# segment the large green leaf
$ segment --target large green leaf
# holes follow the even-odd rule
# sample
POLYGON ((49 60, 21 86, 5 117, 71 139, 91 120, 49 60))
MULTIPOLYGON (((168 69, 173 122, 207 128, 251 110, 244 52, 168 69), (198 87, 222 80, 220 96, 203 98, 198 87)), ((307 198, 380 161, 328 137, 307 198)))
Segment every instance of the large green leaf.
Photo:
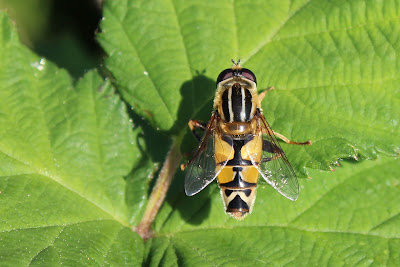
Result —
POLYGON ((398 159, 384 158, 361 163, 346 163, 334 172, 323 173, 315 170, 311 171, 312 180, 301 179, 301 196, 296 202, 286 201, 267 185, 258 187, 258 194, 253 213, 243 221, 237 221, 224 214, 222 202, 216 185, 212 184, 211 192, 201 192, 199 196, 192 198, 184 196, 183 189, 171 206, 163 209, 156 222, 156 237, 147 244, 147 264, 154 266, 159 264, 170 266, 177 262, 181 265, 198 266, 214 266, 218 265, 239 266, 270 266, 292 265, 296 266, 355 265, 398 265, 400 253, 400 171, 398 159), (206 201, 209 196, 212 201, 206 201))
POLYGON ((70 78, 66 71, 60 70, 44 59, 39 58, 20 44, 15 31, 5 13, 0 13, 0 212, 0 264, 5 266, 28 265, 67 265, 140 264, 143 252, 143 244, 139 236, 131 231, 128 221, 131 216, 128 212, 125 197, 126 183, 123 177, 128 174, 132 167, 142 156, 136 147, 135 137, 139 129, 134 134, 122 101, 115 95, 110 82, 105 81, 94 71, 88 73, 74 87, 70 78))
MULTIPOLYGON (((180 135, 185 129, 187 120, 191 118, 207 120, 210 115, 215 89, 215 79, 221 70, 230 66, 230 59, 241 59, 245 67, 253 70, 257 76, 260 91, 274 85, 262 104, 264 112, 273 129, 297 141, 313 140, 313 147, 297 147, 283 144, 283 149, 300 177, 311 176, 312 180, 300 179, 301 193, 298 201, 293 203, 285 199, 267 185, 260 184, 253 215, 238 223, 224 214, 217 186, 213 183, 195 197, 187 198, 183 191, 183 172, 178 172, 167 199, 155 223, 155 238, 149 240, 146 247, 146 264, 159 265, 287 265, 327 265, 363 263, 394 264, 398 258, 399 232, 394 226, 399 214, 399 166, 397 161, 386 157, 377 159, 377 153, 393 156, 399 155, 400 134, 398 123, 400 111, 400 91, 398 55, 400 30, 399 1, 254 1, 124 1, 105 1, 102 28, 99 40, 109 56, 105 65, 113 75, 119 91, 135 112, 146 119, 156 128, 173 135, 180 135), (346 163, 343 169, 333 173, 322 173, 312 169, 331 170, 340 158, 353 158, 376 159, 372 162, 346 163)), ((183 143, 183 152, 188 152, 196 147, 186 137, 183 143)))
POLYGON ((124 1, 105 1, 102 34, 98 37, 109 56, 105 64, 113 75, 123 96, 133 107, 135 112, 148 119, 157 128, 175 133, 184 128, 188 119, 193 118, 207 120, 211 111, 215 87, 215 79, 221 70, 230 66, 230 58, 242 59, 244 66, 253 70, 257 76, 260 90, 274 85, 276 90, 269 92, 263 103, 264 112, 273 129, 297 141, 313 140, 314 145, 310 147, 284 147, 292 164, 300 176, 306 176, 306 167, 329 170, 330 164, 339 158, 354 157, 359 153, 366 158, 375 158, 378 151, 392 156, 399 152, 400 136, 398 122, 400 111, 399 91, 400 85, 397 74, 400 69, 396 59, 400 44, 397 40, 400 29, 398 1, 336 1, 332 3, 324 1, 231 1, 124 1))
MULTIPOLYGON (((96 72, 90 72, 75 85, 66 72, 39 58, 20 45, 15 32, 4 15, 0 16, 0 262, 5 265, 225 265, 352 265, 359 264, 396 265, 399 258, 399 185, 400 169, 397 160, 376 154, 398 155, 400 139, 398 121, 400 110, 397 54, 400 47, 399 1, 230 1, 109 1, 104 2, 104 19, 99 40, 109 56, 106 63, 122 96, 133 108, 135 124, 142 125, 132 131, 124 105, 115 94, 109 81, 103 81, 96 72), (275 130, 295 140, 313 140, 312 147, 282 146, 299 176, 309 176, 314 179, 300 179, 301 193, 297 203, 286 200, 264 182, 260 184, 253 214, 238 223, 224 213, 217 186, 213 183, 195 197, 187 198, 183 191, 183 172, 178 171, 167 198, 154 224, 154 235, 143 248, 142 240, 130 229, 139 223, 149 191, 148 178, 154 175, 154 163, 164 161, 168 135, 179 136, 187 130, 185 125, 189 118, 207 120, 210 115, 215 88, 215 78, 222 69, 229 67, 231 59, 242 58, 243 65, 256 73, 260 90, 273 86, 263 103, 264 113, 275 130), (328 169, 338 158, 357 157, 376 160, 344 163, 336 172, 324 173, 314 169, 328 169), (149 121, 154 129, 148 127, 137 115, 149 121)), ((187 135, 183 143, 183 153, 196 148, 187 135)))

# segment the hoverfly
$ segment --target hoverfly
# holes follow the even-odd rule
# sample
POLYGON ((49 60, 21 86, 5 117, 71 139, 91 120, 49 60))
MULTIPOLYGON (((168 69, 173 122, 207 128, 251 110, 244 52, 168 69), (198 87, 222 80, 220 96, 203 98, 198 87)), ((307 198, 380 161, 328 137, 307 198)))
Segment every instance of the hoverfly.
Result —
POLYGON ((274 188, 284 196, 294 201, 298 198, 299 190, 297 177, 277 140, 277 136, 288 144, 311 145, 311 141, 303 142, 293 142, 282 135, 273 131, 263 115, 260 103, 268 90, 258 95, 256 77, 251 70, 240 67, 240 60, 236 63, 232 60, 233 64, 232 68, 222 70, 217 79, 217 88, 214 100, 212 116, 207 124, 191 119, 188 124, 191 130, 200 143, 196 152, 189 162, 185 179, 185 191, 188 196, 193 196, 217 178, 226 212, 236 219, 242 219, 251 212, 254 204, 259 174, 274 188), (200 137, 196 129, 204 130, 203 138, 200 137))

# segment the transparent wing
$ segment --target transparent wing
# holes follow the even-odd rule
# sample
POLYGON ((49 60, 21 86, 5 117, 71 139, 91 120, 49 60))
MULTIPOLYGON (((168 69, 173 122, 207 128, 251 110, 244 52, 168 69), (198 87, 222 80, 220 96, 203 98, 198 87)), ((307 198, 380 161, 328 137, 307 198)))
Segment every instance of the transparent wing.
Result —
POLYGON ((297 177, 287 158, 277 140, 272 130, 262 114, 259 115, 260 127, 257 134, 248 136, 248 143, 251 139, 250 145, 246 147, 252 163, 264 179, 281 194, 289 199, 294 201, 297 199, 299 192, 297 177))
POLYGON ((215 179, 223 168, 227 163, 229 159, 228 159, 233 152, 233 147, 221 144, 224 142, 229 143, 230 136, 224 136, 225 141, 221 137, 218 132, 211 130, 211 127, 208 127, 200 144, 196 153, 193 158, 189 163, 185 177, 185 189, 186 195, 191 196, 197 193, 203 189, 215 179), (221 154, 229 156, 225 159, 221 159, 221 157, 215 156, 215 146, 222 147, 226 150, 221 154))

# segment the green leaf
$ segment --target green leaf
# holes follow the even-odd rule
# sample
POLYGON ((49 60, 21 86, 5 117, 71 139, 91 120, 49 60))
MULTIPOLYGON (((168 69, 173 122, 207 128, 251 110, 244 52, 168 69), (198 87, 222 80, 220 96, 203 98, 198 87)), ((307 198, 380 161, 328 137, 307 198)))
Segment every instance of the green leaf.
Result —
POLYGON ((175 201, 171 208, 165 207, 160 213, 156 222, 156 237, 147 244, 147 260, 150 266, 169 265, 176 261, 181 265, 207 265, 262 266, 271 265, 278 266, 285 265, 310 266, 372 264, 393 266, 398 263, 400 247, 400 230, 398 226, 400 219, 400 171, 398 159, 384 157, 373 161, 365 161, 361 163, 344 162, 342 167, 333 172, 310 171, 313 180, 300 180, 301 192, 300 198, 294 203, 281 198, 270 186, 259 186, 253 213, 242 221, 237 221, 224 214, 223 205, 216 184, 210 184, 212 194, 203 191, 197 196, 190 198, 181 193, 179 199, 175 201), (211 202, 204 201, 208 197, 212 197, 211 202), (177 260, 170 256, 172 250, 177 260))
POLYGON ((143 253, 143 243, 139 236, 132 231, 128 222, 130 215, 125 200, 126 183, 123 176, 128 175, 133 165, 143 157, 135 144, 135 139, 140 129, 133 131, 124 103, 115 94, 109 81, 105 81, 94 71, 89 72, 74 86, 67 72, 59 69, 44 59, 39 58, 20 44, 17 35, 5 13, 0 13, 0 193, 0 264, 10 266, 25 265, 140 265, 143 253))
MULTIPOLYGON (((300 179, 301 191, 298 202, 293 203, 286 200, 266 184, 260 183, 254 213, 238 223, 224 214, 218 188, 214 183, 192 198, 185 197, 183 190, 183 173, 178 171, 165 203, 154 224, 156 237, 147 242, 145 252, 145 265, 316 265, 395 264, 399 256, 398 230, 395 226, 399 216, 399 167, 395 160, 378 155, 398 156, 400 139, 398 116, 400 112, 400 85, 398 75, 400 68, 397 58, 400 45, 397 38, 400 34, 399 1, 370 1, 366 0, 344 1, 222 1, 124 1, 105 1, 102 28, 99 40, 108 55, 106 66, 113 75, 119 91, 135 112, 149 121, 154 128, 178 136, 185 130, 188 119, 209 120, 215 89, 215 79, 222 69, 230 67, 230 59, 241 59, 244 67, 253 70, 258 79, 259 92, 274 85, 262 104, 264 114, 274 130, 296 141, 312 140, 313 146, 302 147, 286 145, 282 146, 299 177, 311 176, 312 180, 300 179), (316 170, 329 170, 343 158, 376 159, 362 164, 347 163, 335 173, 322 173, 316 170)), ((196 146, 186 136, 182 145, 183 153, 193 150, 196 146)))
MULTIPOLYGON (((109 81, 104 81, 93 70, 75 85, 67 73, 21 46, 7 18, 0 14, 0 259, 3 265, 258 265, 352 265, 359 264, 396 265, 399 257, 399 163, 380 154, 395 156, 399 153, 399 67, 397 57, 400 44, 399 1, 308 1, 143 1, 104 1, 104 19, 99 40, 109 56, 105 64, 112 74, 119 93, 133 108, 135 125, 133 132, 124 104, 115 94, 109 81), (300 179, 301 193, 298 202, 289 202, 264 183, 260 183, 254 212, 243 221, 238 222, 224 214, 218 188, 214 183, 192 198, 185 197, 183 190, 183 172, 178 172, 154 225, 154 237, 145 244, 132 230, 142 216, 156 163, 162 161, 169 143, 166 135, 182 136, 189 118, 205 120, 209 119, 215 90, 215 79, 221 70, 230 67, 230 58, 239 59, 257 75, 259 91, 274 86, 263 102, 264 112, 273 129, 296 141, 313 140, 312 147, 282 146, 299 176, 311 176, 312 180, 300 179), (346 162, 336 172, 322 173, 318 169, 327 170, 338 158, 358 157, 376 159, 359 163, 346 162), (154 129, 145 129, 146 125, 135 118, 136 114, 148 120, 154 129)), ((197 146, 186 135, 182 144, 183 153, 189 152, 197 146)))
POLYGON ((308 176, 305 167, 328 170, 337 159, 360 156, 367 158, 375 158, 378 152, 393 156, 399 153, 400 136, 398 122, 400 111, 397 53, 400 48, 397 38, 400 28, 397 5, 399 1, 337 1, 330 3, 323 1, 255 1, 251 3, 236 1, 231 2, 195 1, 105 1, 102 29, 99 40, 109 56, 105 64, 115 77, 118 88, 123 96, 132 106, 135 112, 149 120, 155 128, 175 134, 183 129, 190 118, 207 120, 211 111, 215 88, 215 79, 220 71, 230 66, 230 58, 241 58, 244 66, 253 70, 257 76, 260 91, 272 86, 276 88, 267 94, 262 106, 267 119, 274 130, 296 141, 312 140, 314 145, 310 147, 283 146, 284 150, 299 176, 308 176))

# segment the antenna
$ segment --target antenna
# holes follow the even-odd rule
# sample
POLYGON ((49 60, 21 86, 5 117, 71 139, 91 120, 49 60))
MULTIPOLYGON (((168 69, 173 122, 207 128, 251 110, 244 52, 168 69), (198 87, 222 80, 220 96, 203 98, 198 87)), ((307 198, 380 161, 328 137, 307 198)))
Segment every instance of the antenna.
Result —
POLYGON ((231 60, 234 65, 232 67, 233 70, 241 69, 240 62, 240 58, 236 63, 232 58, 231 60))

